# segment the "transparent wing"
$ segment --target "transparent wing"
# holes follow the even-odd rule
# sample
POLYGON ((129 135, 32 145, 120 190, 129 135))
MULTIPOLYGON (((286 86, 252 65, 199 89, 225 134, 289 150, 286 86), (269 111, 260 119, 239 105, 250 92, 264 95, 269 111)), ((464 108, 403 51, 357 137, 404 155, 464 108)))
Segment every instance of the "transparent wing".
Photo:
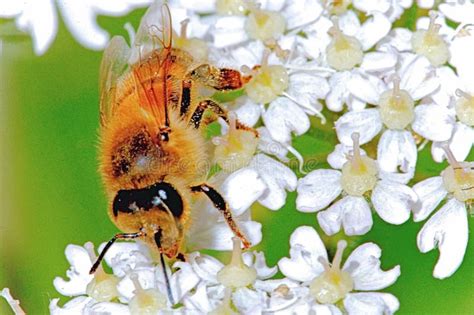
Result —
POLYGON ((143 61, 153 50, 170 49, 172 44, 172 23, 170 11, 167 5, 162 3, 164 1, 155 1, 149 8, 141 20, 139 27, 136 34, 132 49, 132 56, 130 59, 130 64, 134 64, 143 61))
POLYGON ((130 49, 124 38, 120 36, 114 36, 109 43, 104 52, 100 68, 99 86, 100 96, 100 122, 102 127, 104 127, 112 116, 118 104, 115 101, 117 80, 124 72, 127 68, 130 55, 130 49))

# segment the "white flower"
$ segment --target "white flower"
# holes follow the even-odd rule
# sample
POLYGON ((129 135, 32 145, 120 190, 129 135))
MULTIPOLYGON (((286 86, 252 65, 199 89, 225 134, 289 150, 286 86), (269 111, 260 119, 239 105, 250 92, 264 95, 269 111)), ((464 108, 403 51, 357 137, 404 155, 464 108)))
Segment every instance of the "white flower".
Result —
POLYGON ((420 231, 417 238, 418 249, 424 253, 438 247, 440 252, 439 258, 433 272, 434 277, 441 279, 451 276, 461 265, 466 250, 468 239, 468 227, 466 203, 474 198, 474 163, 457 162, 450 150, 445 147, 446 153, 451 164, 438 176, 425 179, 412 187, 419 197, 420 207, 414 213, 414 220, 418 222, 426 219, 448 195, 446 203, 428 220, 420 231))
POLYGON ((282 273, 290 279, 302 282, 302 285, 309 287, 309 294, 317 303, 326 304, 336 304, 339 300, 343 301, 344 307, 349 314, 391 314, 398 310, 399 303, 396 297, 391 294, 371 291, 383 289, 393 284, 400 275, 400 267, 396 266, 388 271, 380 270, 380 264, 381 249, 375 243, 365 243, 356 248, 349 256, 341 268, 343 250, 346 246, 346 241, 339 241, 336 253, 331 264, 329 261, 326 249, 318 234, 312 227, 303 226, 296 229, 290 237, 290 258, 283 258, 279 261, 278 265, 282 273), (369 292, 352 292, 356 290, 369 292))
POLYGON ((472 23, 474 20, 474 4, 470 1, 459 1, 449 0, 439 5, 439 10, 448 18, 456 22, 461 23, 472 23))
MULTIPOLYGON (((307 212, 319 212, 317 216, 320 225, 326 234, 331 235, 336 233, 343 227, 346 235, 361 235, 366 233, 371 229, 373 222, 370 207, 364 196, 371 192, 371 200, 376 212, 385 221, 392 224, 402 224, 409 219, 411 210, 417 202, 417 197, 411 188, 399 182, 398 178, 388 173, 379 172, 377 162, 361 154, 358 141, 358 135, 354 134, 354 145, 353 154, 344 164, 341 157, 331 156, 336 165, 342 165, 342 171, 329 169, 320 169, 312 171, 298 182, 296 206, 298 211, 307 212), (342 198, 333 203, 342 193, 342 198)), ((344 151, 339 148, 339 152, 344 151)))
POLYGON ((348 112, 336 121, 336 131, 341 144, 350 145, 350 135, 354 132, 361 132, 361 144, 368 143, 381 131, 384 125, 389 129, 383 132, 378 144, 377 153, 380 169, 385 172, 395 172, 400 168, 404 173, 413 175, 417 159, 417 151, 415 140, 410 131, 406 130, 413 122, 413 127, 418 133, 425 134, 427 129, 449 134, 449 130, 439 128, 440 126, 433 127, 428 124, 419 129, 416 119, 417 107, 414 106, 414 102, 434 92, 440 85, 438 78, 433 76, 431 72, 432 68, 427 59, 410 54, 404 54, 399 70, 400 76, 393 79, 393 85, 392 89, 382 80, 374 76, 353 75, 347 82, 347 88, 353 96, 366 103, 376 105, 378 107, 348 112))
POLYGON ((289 42, 281 46, 277 43, 273 53, 268 50, 261 41, 253 41, 245 45, 227 50, 214 51, 210 58, 219 64, 236 68, 243 66, 254 69, 248 71, 252 78, 245 86, 246 95, 237 100, 240 105, 233 103, 232 108, 243 122, 248 122, 251 127, 261 115, 265 125, 274 140, 283 143, 288 143, 292 134, 300 135, 306 132, 310 127, 308 115, 316 115, 324 121, 324 117, 321 115, 322 105, 319 100, 324 99, 329 92, 329 85, 326 78, 328 72, 334 70, 321 68, 313 63, 308 63, 305 58, 301 57, 293 36, 288 36, 289 42), (289 56, 281 58, 277 56, 278 52, 283 53, 283 49, 289 50, 289 56))
MULTIPOLYGON (((166 277, 168 276, 169 280, 170 295, 174 303, 178 303, 199 283, 199 278, 188 264, 177 261, 171 269, 166 266, 167 276, 164 275, 162 266, 156 264, 152 259, 148 248, 144 243, 138 242, 118 242, 114 244, 104 257, 105 262, 112 268, 114 274, 107 274, 100 265, 94 275, 90 275, 89 271, 96 258, 91 243, 86 243, 84 247, 69 245, 66 249, 66 256, 72 266, 67 274, 70 280, 66 281, 58 277, 54 281, 54 287, 63 295, 75 297, 62 307, 58 305, 59 299, 52 299, 50 303, 50 310, 52 314, 92 313, 115 314, 134 314, 146 312, 156 313, 160 310, 168 310, 172 305, 168 299, 166 277)), ((100 251, 104 251, 105 243, 100 246, 100 251)))
MULTIPOLYGON (((256 245, 262 240, 261 224, 251 220, 250 206, 263 195, 267 187, 257 171, 250 168, 242 168, 227 176, 223 174, 210 179, 209 183, 217 186, 216 189, 220 191, 227 202, 232 213, 234 220, 252 245, 256 245)), ((187 235, 187 244, 195 250, 204 248, 219 250, 228 250, 232 249, 232 238, 234 234, 228 225, 223 215, 208 199, 204 197, 198 199, 194 205, 191 214, 191 223, 187 235)))
MULTIPOLYGON (((78 41, 82 45, 90 49, 96 50, 103 49, 106 45, 109 38, 109 34, 99 26, 96 20, 98 15, 122 16, 137 8, 150 4, 151 0, 91 1, 93 0, 81 1, 57 0, 56 3, 66 25, 72 34, 78 41)), ((16 1, 14 6, 7 1, 0 4, 0 17, 15 18, 16 25, 21 30, 30 33, 33 38, 34 49, 36 54, 41 55, 45 53, 54 40, 57 32, 58 24, 58 18, 54 0, 29 0, 27 1, 16 1)))
POLYGON ((241 247, 241 243, 238 238, 234 238, 232 258, 228 265, 224 265, 214 258, 204 255, 198 253, 194 253, 189 256, 189 263, 196 274, 200 277, 201 281, 195 293, 186 297, 183 302, 187 309, 198 311, 202 313, 209 313, 218 310, 229 310, 231 302, 241 313, 250 314, 252 310, 257 314, 265 309, 265 301, 269 298, 266 292, 256 287, 258 282, 261 287, 261 281, 270 278, 276 274, 277 267, 267 267, 263 253, 257 252, 247 252, 242 254, 241 247))

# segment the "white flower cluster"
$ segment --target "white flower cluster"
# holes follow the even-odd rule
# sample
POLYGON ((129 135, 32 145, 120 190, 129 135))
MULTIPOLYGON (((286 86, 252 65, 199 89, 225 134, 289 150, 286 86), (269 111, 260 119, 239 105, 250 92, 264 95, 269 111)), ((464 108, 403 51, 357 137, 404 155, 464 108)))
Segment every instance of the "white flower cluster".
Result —
MULTIPOLYGON (((465 162, 474 142, 474 26, 474 4, 470 1, 449 1, 439 4, 432 0, 418 0, 416 4, 430 14, 418 19, 415 31, 393 26, 414 0, 350 0, 336 1, 314 0, 169 0, 168 4, 173 18, 174 46, 191 52, 197 60, 238 69, 251 78, 244 88, 244 93, 226 105, 233 114, 228 125, 222 121, 222 135, 214 138, 216 163, 223 169, 210 180, 223 194, 240 226, 254 246, 262 240, 261 224, 251 220, 250 206, 257 201, 267 209, 278 210, 285 204, 288 191, 297 191, 296 210, 303 212, 316 212, 320 227, 329 236, 343 230, 346 235, 362 235, 371 230, 373 224, 371 207, 386 222, 399 226, 412 218, 417 222, 427 220, 416 239, 422 253, 438 248, 440 255, 432 276, 442 279, 451 276, 462 263, 468 240, 468 209, 474 197, 474 163, 465 162), (311 130, 310 116, 318 116, 324 124, 323 107, 341 114, 334 124, 338 143, 326 159, 332 169, 315 169, 300 179, 286 164, 290 153, 298 159, 302 172, 303 158, 292 146, 292 139, 311 130), (449 161, 449 166, 438 176, 414 182, 418 153, 430 142, 434 162, 449 161), (236 127, 235 116, 244 124, 257 128, 260 136, 257 142, 236 127), (363 144, 376 147, 376 156, 370 156, 362 148, 363 144)), ((75 297, 60 308, 57 298, 51 301, 50 309, 52 314, 151 314, 173 312, 187 314, 263 314, 392 314, 400 308, 397 298, 391 294, 375 292, 393 284, 400 275, 399 265, 387 271, 380 270, 381 249, 375 243, 365 243, 356 248, 341 265, 346 241, 340 241, 331 263, 323 243, 315 230, 307 226, 297 227, 290 239, 290 257, 280 259, 278 266, 285 279, 272 279, 278 268, 266 266, 263 252, 241 252, 240 242, 235 240, 220 213, 206 200, 194 205, 187 244, 195 249, 233 250, 232 262, 225 266, 214 258, 195 252, 166 269, 170 277, 171 294, 167 294, 162 266, 156 264, 145 246, 139 243, 117 243, 104 257, 113 274, 100 269, 94 277, 88 274, 95 256, 91 245, 66 247, 66 256, 70 262, 69 282, 57 277, 54 283, 60 294, 75 297)), ((19 28, 33 33, 37 52, 43 53, 51 41, 51 30, 47 36, 30 11, 36 6, 26 1, 24 7, 0 7, 0 16, 15 17, 19 28)), ((116 7, 86 2, 79 11, 90 27, 97 13, 121 14, 148 1, 116 1, 116 7)), ((57 0, 67 24, 87 47, 103 47, 105 33, 75 28, 67 9, 73 2, 57 0)), ((143 21, 153 18, 153 12, 148 12, 143 21)))
POLYGON ((170 282, 172 301, 166 294, 166 285, 162 265, 155 265, 147 246, 139 242, 133 243, 119 242, 105 256, 105 260, 114 273, 108 275, 102 268, 93 276, 88 273, 96 258, 91 244, 87 242, 84 246, 70 245, 66 248, 66 256, 71 264, 67 281, 59 277, 54 280, 55 287, 62 295, 74 297, 62 307, 58 305, 59 299, 52 299, 50 305, 51 314, 207 314, 257 314, 267 313, 276 314, 308 314, 312 311, 324 314, 342 314, 340 307, 352 314, 381 313, 393 313, 399 308, 399 301, 389 293, 372 292, 388 287, 396 281, 400 274, 399 265, 387 271, 380 270, 381 249, 374 243, 366 243, 359 246, 349 256, 341 268, 341 260, 346 241, 340 241, 334 260, 330 264, 325 247, 318 234, 312 227, 302 226, 295 230, 290 239, 290 258, 282 258, 279 263, 280 270, 286 277, 282 279, 271 279, 278 271, 277 267, 268 267, 263 253, 254 251, 242 253, 240 240, 234 237, 231 263, 224 265, 213 257, 195 252, 188 254, 186 262, 178 261, 166 272, 171 273, 170 282), (337 304, 338 300, 343 300, 343 305, 337 304))

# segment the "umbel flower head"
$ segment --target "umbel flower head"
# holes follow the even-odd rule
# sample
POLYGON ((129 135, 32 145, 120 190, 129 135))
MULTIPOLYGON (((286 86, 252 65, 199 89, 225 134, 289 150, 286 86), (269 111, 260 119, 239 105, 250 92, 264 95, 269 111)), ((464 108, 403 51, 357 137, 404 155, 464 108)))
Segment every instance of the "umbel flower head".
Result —
MULTIPOLYGON (((470 155, 474 141, 474 34, 472 27, 474 7, 469 1, 442 2, 418 0, 416 5, 430 14, 418 19, 415 31, 393 26, 414 1, 224 0, 168 0, 168 4, 173 20, 173 47, 189 52, 197 63, 210 63, 223 68, 239 69, 249 80, 233 97, 220 93, 214 95, 229 112, 229 119, 220 121, 220 134, 211 136, 208 142, 216 172, 206 178, 222 194, 240 228, 255 247, 287 223, 272 225, 255 220, 255 213, 271 216, 270 210, 317 212, 306 224, 317 225, 330 237, 342 230, 347 235, 364 235, 373 228, 373 209, 382 220, 397 226, 426 220, 415 240, 422 253, 438 248, 439 254, 432 277, 443 279, 452 276, 463 262, 468 242, 468 210, 474 198, 474 166, 470 155), (431 171, 431 164, 447 158, 449 165, 441 173, 431 171), (306 170, 305 156, 317 156, 319 164, 306 170), (238 128, 238 122, 257 130, 258 136, 238 128), (433 159, 422 157, 429 141, 433 159), (296 159, 299 167, 290 164, 296 159)), ((399 309, 399 299, 390 293, 380 292, 395 283, 401 274, 399 264, 385 271, 381 269, 381 249, 376 240, 360 244, 348 255, 348 241, 339 241, 334 255, 330 255, 314 227, 303 225, 291 232, 289 257, 278 251, 282 244, 270 243, 279 266, 267 266, 264 251, 244 251, 220 212, 209 200, 195 198, 192 205, 191 223, 186 231, 186 261, 170 261, 163 267, 141 241, 116 243, 105 255, 105 264, 92 276, 89 271, 97 255, 91 243, 66 246, 66 257, 70 264, 65 278, 57 277, 53 282, 57 292, 71 299, 65 303, 54 297, 49 304, 51 314, 268 314, 392 314, 399 309), (226 265, 216 258, 197 251, 202 249, 233 251, 226 265)), ((67 27, 81 44, 92 49, 103 48, 109 35, 97 26, 97 14, 122 15, 151 1, 116 0, 113 4, 31 0, 16 4, 0 4, 0 16, 14 19, 19 29, 31 33, 36 54, 44 54, 55 38, 57 23, 56 6, 67 27)), ((129 63, 137 62, 143 52, 156 48, 143 42, 143 46, 133 50, 129 63)), ((8 290, 1 293, 17 312, 21 312, 8 290)), ((140 36, 127 25, 132 40, 140 36)), ((152 12, 143 18, 154 24, 152 12)), ((384 247, 384 252, 398 250, 384 247)))

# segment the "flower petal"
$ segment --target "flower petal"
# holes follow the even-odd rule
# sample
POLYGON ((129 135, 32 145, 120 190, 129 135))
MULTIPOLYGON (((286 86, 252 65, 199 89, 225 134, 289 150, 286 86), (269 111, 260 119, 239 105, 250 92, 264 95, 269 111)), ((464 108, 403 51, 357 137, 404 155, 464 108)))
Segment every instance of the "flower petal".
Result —
POLYGON ((328 235, 332 235, 339 232, 342 223, 346 235, 362 235, 368 232, 371 228, 373 223, 370 208, 363 197, 346 196, 332 205, 327 210, 319 212, 317 216, 319 224, 323 230, 328 235))
POLYGON ((246 19, 242 16, 224 16, 226 17, 221 17, 215 22, 213 34, 213 42, 216 47, 220 48, 240 43, 248 39, 247 33, 245 31, 244 27, 246 19))
POLYGON ((391 29, 392 24, 386 16, 382 13, 377 10, 370 13, 373 16, 366 20, 356 35, 357 38, 360 42, 364 51, 369 49, 373 46, 381 39, 387 35, 391 29))
POLYGON ((415 132, 432 141, 446 141, 451 137, 454 127, 455 121, 448 108, 439 105, 431 104, 429 105, 423 104, 415 107, 415 119, 412 124, 412 127, 415 132))
POLYGON ((428 220, 420 231, 417 237, 417 241, 418 247, 423 254, 437 247, 439 248, 440 255, 433 272, 434 278, 443 279, 449 277, 458 269, 462 262, 466 250, 468 239, 468 226, 466 208, 465 204, 453 198, 452 198, 436 213, 428 220))
POLYGON ((384 131, 378 143, 377 150, 377 161, 380 168, 386 172, 397 172, 399 169, 405 173, 411 172, 415 168, 417 159, 417 149, 414 138, 410 132, 405 130, 389 130, 384 131))
POLYGON ((398 299, 394 295, 387 293, 371 292, 366 293, 349 293, 344 300, 344 306, 347 311, 349 315, 355 315, 359 314, 370 315, 378 315, 382 314, 386 315, 390 315, 394 313, 398 310, 400 305, 398 299))
MULTIPOLYGON (((86 2, 68 1, 60 1, 56 3, 61 10, 61 14, 64 22, 79 43, 88 48, 95 50, 103 49, 106 45, 109 39, 109 34, 98 25, 97 20, 97 15, 100 11, 93 5, 86 2)), ((119 5, 121 8, 118 9, 129 9, 127 10, 117 10, 117 5, 109 6, 109 10, 114 7, 115 14, 120 15, 132 10, 128 7, 119 5)))
POLYGON ((262 112, 260 105, 253 102, 250 98, 246 97, 239 97, 235 102, 235 106, 231 107, 236 114, 240 122, 247 126, 251 127, 255 125, 260 117, 262 112))
POLYGON ((401 79, 400 83, 400 87, 405 90, 409 92, 413 99, 417 100, 422 97, 427 95, 425 93, 434 91, 440 83, 437 79, 434 79, 437 85, 433 90, 432 86, 432 82, 428 84, 429 90, 426 86, 428 79, 432 78, 431 73, 434 68, 426 57, 413 54, 405 54, 402 60, 401 66, 399 71, 401 79), (423 93, 416 90, 420 89, 423 93))
POLYGON ((80 296, 74 298, 69 301, 62 307, 58 306, 59 299, 55 298, 50 301, 49 307, 50 315, 68 315, 72 314, 77 315, 85 314, 84 313, 85 308, 90 304, 95 302, 91 297, 84 296, 80 296))
POLYGON ((45 53, 56 37, 58 26, 58 19, 53 0, 44 0, 40 1, 28 1, 23 9, 23 11, 20 16, 16 19, 16 24, 19 30, 30 33, 33 39, 34 48, 36 55, 41 55, 45 53))
POLYGON ((345 71, 343 72, 338 72, 331 76, 329 80, 329 84, 331 88, 326 98, 326 106, 332 111, 338 112, 342 110, 348 94, 348 91, 346 85, 348 81, 352 76, 351 71, 345 71))
POLYGON ((257 130, 259 134, 259 141, 258 148, 263 152, 276 157, 283 162, 287 162, 290 160, 286 157, 288 153, 288 149, 282 144, 272 139, 270 133, 266 127, 258 127, 257 130))
MULTIPOLYGON (((211 249, 225 251, 232 250, 232 239, 235 235, 229 227, 226 222, 215 222, 211 227, 194 232, 188 239, 187 244, 192 248, 196 250, 205 248, 206 249, 211 249)), ((234 218, 234 221, 237 221, 237 225, 253 246, 259 244, 262 238, 262 233, 261 231, 262 225, 258 222, 246 220, 242 220, 234 218)))
MULTIPOLYGON (((132 270, 138 267, 151 267, 153 261, 150 255, 149 247, 144 243, 139 240, 132 242, 115 242, 113 246, 108 250, 104 258, 107 264, 113 269, 113 273, 118 277, 122 277, 132 270)), ((99 247, 99 252, 102 252, 107 243, 102 243, 99 247)))
POLYGON ((282 97, 280 97, 271 102, 267 110, 262 116, 264 123, 271 135, 273 139, 281 143, 287 143, 291 141, 291 135, 293 131, 297 136, 305 133, 310 128, 310 122, 306 114, 302 108, 289 99, 282 97))
POLYGON ((265 304, 266 294, 263 292, 250 289, 243 287, 245 288, 240 288, 235 291, 232 295, 232 301, 238 310, 240 314, 262 314, 262 309, 265 304))
MULTIPOLYGON (((474 130, 473 128, 458 122, 456 123, 454 131, 451 138, 448 143, 449 147, 457 161, 464 161, 467 157, 474 143, 474 130)), ((443 146, 446 142, 433 142, 431 149, 431 152, 434 160, 439 163, 441 162, 446 158, 443 146)))
POLYGON ((308 115, 313 115, 321 110, 317 105, 318 103, 318 99, 324 99, 330 90, 328 82, 325 78, 315 75, 311 75, 307 73, 295 73, 290 76, 289 81, 289 85, 286 93, 290 96, 290 98, 303 108, 308 115))
POLYGON ((244 263, 249 266, 253 266, 256 270, 258 279, 267 279, 272 277, 278 272, 278 268, 276 266, 272 267, 269 267, 266 262, 264 252, 251 251, 253 252, 246 251, 248 252, 243 253, 243 257, 244 263))
POLYGON ((396 66, 397 60, 397 54, 390 52, 382 52, 377 51, 373 52, 369 52, 364 54, 364 58, 359 68, 367 72, 386 72, 392 69, 396 66))
POLYGON ((342 189, 340 182, 341 175, 340 171, 319 169, 311 172, 298 181, 296 205, 297 210, 304 212, 314 212, 325 208, 341 193, 342 189))
POLYGON ((75 296, 85 294, 87 285, 93 278, 94 276, 89 274, 89 271, 92 266, 91 258, 88 252, 84 247, 70 244, 66 247, 65 254, 67 259, 71 266, 70 267, 66 274, 70 281, 66 281, 60 277, 56 277, 53 282, 54 286, 58 292, 65 296, 75 296))
POLYGON ((284 206, 287 194, 286 191, 295 191, 297 184, 297 177, 290 168, 279 162, 263 154, 258 154, 251 161, 250 166, 257 170, 260 176, 265 183, 267 188, 258 200, 261 204, 271 210, 277 210, 284 206))
POLYGON ((286 20, 287 24, 287 29, 292 29, 303 25, 307 23, 315 21, 319 17, 323 11, 321 4, 318 0, 303 0, 299 1, 294 1, 286 2, 286 5, 282 13, 286 20), (309 11, 308 8, 312 8, 309 11))
POLYGON ((223 196, 228 203, 230 208, 235 216, 242 214, 245 211, 257 200, 263 195, 267 187, 263 179, 256 170, 250 167, 242 168, 232 173, 227 177, 222 185, 221 184, 220 190, 223 196))
POLYGON ((416 205, 418 198, 414 191, 409 187, 405 185, 391 181, 382 180, 374 187, 371 198, 373 204, 376 211, 383 220, 389 223, 398 225, 407 221, 410 216, 410 210, 416 205))
MULTIPOLYGON (((194 271, 191 265, 186 262, 182 262, 178 261, 173 266, 175 269, 178 268, 178 270, 172 274, 170 281, 170 285, 175 302, 178 302, 188 293, 200 282, 200 278, 194 271)), ((165 292, 166 287, 162 288, 162 292, 165 292)))
POLYGON ((128 305, 112 302, 101 302, 95 304, 86 306, 86 307, 83 314, 105 314, 124 315, 131 315, 128 305))
POLYGON ((351 111, 346 113, 335 122, 337 137, 341 143, 348 146, 352 146, 353 142, 351 137, 353 133, 358 132, 360 136, 359 141, 360 145, 367 143, 375 137, 382 129, 382 123, 378 109, 373 108, 371 109, 366 109, 358 111, 351 111))
POLYGON ((427 218, 446 196, 447 192, 443 185, 443 180, 441 176, 435 176, 437 177, 432 177, 417 183, 413 187, 413 189, 419 198, 420 207, 414 211, 413 215, 415 223, 416 222, 422 221, 427 218))
POLYGON ((352 78, 348 80, 347 85, 347 89, 355 96, 365 102, 371 104, 378 104, 381 92, 386 89, 385 85, 382 80, 374 76, 363 76, 360 74, 354 74, 352 78))
POLYGON ((354 282, 354 289, 363 291, 384 289, 395 283, 400 275, 400 266, 398 265, 387 271, 383 271, 380 267, 381 263, 380 259, 381 255, 381 249, 377 244, 371 243, 364 243, 356 248, 349 256, 344 264, 343 269, 350 273, 354 282))
POLYGON ((290 258, 284 257, 278 263, 281 272, 287 277, 293 280, 302 281, 307 281, 311 280, 316 276, 323 272, 324 268, 317 258, 321 257, 327 261, 327 254, 325 246, 314 228, 307 226, 302 226, 295 229, 290 238, 290 258))

